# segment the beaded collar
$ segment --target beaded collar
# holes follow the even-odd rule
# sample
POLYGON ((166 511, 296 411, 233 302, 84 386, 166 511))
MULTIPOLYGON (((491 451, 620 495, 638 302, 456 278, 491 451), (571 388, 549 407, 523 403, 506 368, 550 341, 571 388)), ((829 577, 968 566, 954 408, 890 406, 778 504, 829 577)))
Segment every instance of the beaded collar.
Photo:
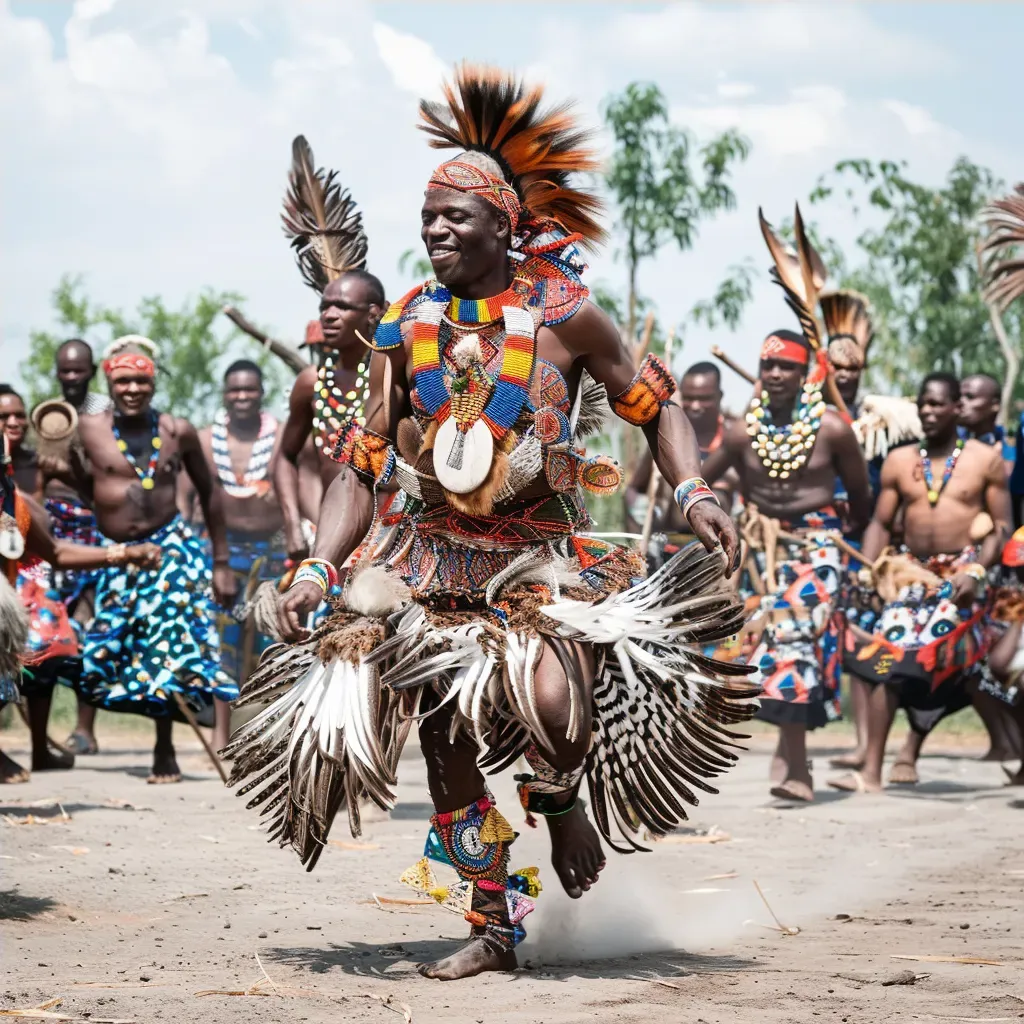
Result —
POLYGON ((237 475, 232 467, 228 442, 228 418, 226 410, 221 409, 217 412, 211 431, 211 446, 214 464, 224 489, 231 497, 242 498, 265 492, 266 479, 275 443, 278 425, 277 420, 266 412, 261 412, 259 431, 252 447, 248 464, 244 474, 237 475))
POLYGON ((745 417, 752 447, 771 478, 788 479, 791 474, 800 470, 810 457, 826 406, 822 399, 820 383, 805 381, 791 424, 781 428, 772 423, 768 405, 769 399, 767 392, 762 391, 760 399, 752 399, 745 417))
POLYGON ((337 375, 332 355, 327 355, 313 388, 314 403, 313 420, 314 443, 319 450, 350 420, 362 426, 364 422, 366 393, 368 382, 367 366, 369 359, 369 350, 356 368, 356 380, 350 389, 343 391, 337 380, 337 375))

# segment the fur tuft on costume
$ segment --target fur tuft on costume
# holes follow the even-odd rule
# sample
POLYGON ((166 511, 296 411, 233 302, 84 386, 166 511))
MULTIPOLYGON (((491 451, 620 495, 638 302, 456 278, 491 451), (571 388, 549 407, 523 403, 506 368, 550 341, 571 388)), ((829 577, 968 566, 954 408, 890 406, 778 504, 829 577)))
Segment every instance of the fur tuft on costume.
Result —
POLYGON ((398 611, 411 601, 411 594, 408 586, 400 579, 378 566, 369 565, 362 567, 356 567, 345 591, 345 603, 350 610, 364 616, 379 618, 384 618, 398 611))
POLYGON ((293 161, 289 176, 289 188, 285 197, 282 221, 305 283, 319 293, 332 281, 348 271, 365 268, 368 244, 360 213, 348 190, 343 188, 337 179, 337 172, 316 168, 313 153, 305 137, 300 135, 293 140, 293 161))
POLYGON ((858 292, 847 289, 820 294, 819 303, 824 321, 830 355, 834 354, 837 347, 842 347, 848 362, 854 362, 863 367, 866 363, 868 350, 874 335, 868 299, 858 292))
POLYGON ((570 106, 542 109, 543 86, 527 87, 520 79, 499 69, 465 63, 456 70, 453 82, 444 85, 445 103, 420 101, 421 128, 431 136, 430 146, 483 153, 495 160, 522 201, 524 221, 555 220, 571 234, 578 233, 585 242, 597 244, 603 241, 606 233, 597 219, 603 207, 598 197, 569 185, 570 172, 597 172, 601 165, 596 151, 589 145, 591 133, 580 129, 570 106))

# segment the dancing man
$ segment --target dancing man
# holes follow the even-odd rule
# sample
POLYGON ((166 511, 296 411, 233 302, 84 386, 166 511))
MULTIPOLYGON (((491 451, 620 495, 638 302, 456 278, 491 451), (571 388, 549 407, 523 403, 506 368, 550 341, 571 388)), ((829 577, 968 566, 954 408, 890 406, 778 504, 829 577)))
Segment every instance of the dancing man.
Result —
POLYGON ((541 110, 542 93, 491 69, 461 69, 444 105, 420 105, 434 144, 462 151, 431 175, 421 213, 421 233, 436 276, 391 307, 376 332, 367 404, 352 403, 348 421, 329 449, 342 465, 325 498, 312 559, 302 562, 279 610, 286 639, 303 639, 302 619, 339 583, 338 567, 361 542, 374 520, 375 488, 393 476, 401 488, 395 504, 377 520, 331 617, 313 640, 265 660, 246 688, 246 699, 279 698, 233 737, 234 777, 268 812, 275 835, 312 866, 343 803, 356 834, 360 794, 390 808, 401 748, 416 714, 435 808, 424 857, 402 877, 471 923, 470 942, 449 958, 420 968, 430 977, 451 979, 516 967, 514 949, 537 890, 536 868, 508 872, 513 829, 495 806, 481 770, 501 770, 523 754, 532 771, 519 777, 523 808, 549 823, 555 871, 571 897, 592 886, 604 861, 601 844, 576 795, 586 772, 598 827, 613 847, 612 824, 632 848, 641 830, 657 836, 677 826, 694 792, 733 761, 724 725, 749 718, 751 686, 726 684, 748 673, 698 656, 693 647, 737 631, 741 611, 722 579, 738 550, 734 525, 699 477, 700 455, 668 370, 650 355, 637 373, 613 323, 586 299, 577 244, 599 240, 598 201, 572 187, 568 173, 598 166, 568 112, 541 110), (700 540, 647 580, 637 555, 589 537, 581 489, 614 490, 620 474, 612 461, 582 454, 577 431, 603 390, 624 420, 642 427, 691 529, 700 540), (433 873, 443 866, 456 880, 440 887, 433 873))
MULTIPOLYGON (((900 699, 916 709, 940 713, 955 704, 966 705, 963 688, 985 654, 989 638, 985 620, 987 570, 998 562, 1010 521, 1009 498, 1001 454, 983 443, 958 437, 959 385, 954 376, 935 372, 924 379, 918 400, 923 437, 918 448, 900 447, 889 454, 882 469, 882 490, 862 545, 865 570, 881 608, 871 631, 851 622, 846 635, 844 668, 856 677, 852 685, 866 687, 867 739, 864 768, 829 781, 829 785, 845 791, 880 791, 886 740, 900 699), (906 555, 889 559, 887 566, 878 561, 889 543, 894 519, 902 507, 906 555), (979 524, 984 528, 984 540, 978 544, 979 524)), ((900 775, 889 781, 917 781, 900 775)))
POLYGON ((156 571, 110 567, 103 572, 97 583, 95 617, 85 637, 80 693, 88 703, 111 710, 143 714, 156 719, 156 743, 150 783, 177 782, 181 778, 172 743, 172 721, 182 717, 179 698, 196 713, 211 716, 214 697, 227 702, 238 696, 238 687, 219 669, 217 636, 209 599, 210 574, 202 544, 180 515, 176 501, 179 474, 187 472, 198 496, 213 548, 213 594, 222 607, 233 607, 237 584, 229 565, 220 488, 214 485, 194 427, 184 419, 152 409, 155 386, 155 346, 147 339, 131 335, 111 343, 103 364, 114 406, 112 410, 79 418, 79 437, 91 472, 77 464, 76 486, 95 509, 99 530, 114 544, 149 542, 161 548, 162 562, 156 571))
MULTIPOLYGON (((828 368, 813 312, 816 298, 803 292, 804 280, 762 218, 762 228, 776 264, 775 275, 802 324, 805 335, 782 329, 772 332, 761 346, 759 377, 762 390, 752 399, 745 418, 727 431, 723 446, 704 463, 705 478, 713 483, 730 467, 738 473, 744 506, 742 533, 750 551, 740 590, 757 612, 747 630, 755 647, 749 661, 759 669, 763 693, 758 717, 780 727, 771 794, 784 800, 813 801, 813 782, 806 754, 806 732, 839 717, 840 660, 838 646, 840 623, 835 603, 842 580, 843 560, 834 539, 837 532, 862 529, 870 517, 871 498, 865 462, 852 430, 838 413, 826 406, 823 390, 828 368), (842 522, 833 504, 838 483, 848 496, 848 522, 842 522)), ((808 264, 810 247, 798 231, 800 263, 808 264)))
MULTIPOLYGON (((218 480, 223 493, 220 505, 224 516, 229 565, 236 578, 237 598, 234 607, 217 611, 221 669, 240 686, 257 664, 260 655, 274 640, 258 631, 251 617, 247 619, 243 610, 261 582, 277 580, 286 573, 282 514, 270 481, 279 438, 279 422, 262 408, 264 392, 262 371, 256 363, 243 359, 232 363, 225 372, 223 386, 223 406, 216 414, 214 424, 199 431, 199 439, 211 477, 218 480)), ((225 747, 229 737, 230 705, 217 698, 215 708, 214 748, 225 747)), ((194 484, 188 474, 179 475, 182 513, 193 523, 199 518, 194 484)))
POLYGON ((345 410, 366 391, 368 355, 366 340, 371 338, 387 305, 382 283, 365 269, 367 242, 355 204, 335 181, 335 173, 315 169, 312 152, 302 135, 293 142, 293 165, 284 218, 305 282, 320 294, 320 336, 315 340, 323 361, 320 366, 311 365, 298 374, 289 399, 289 416, 282 431, 281 457, 276 460, 273 479, 284 520, 285 539, 289 557, 297 562, 308 554, 308 542, 303 529, 302 503, 299 495, 300 458, 309 436, 313 434, 324 492, 342 469, 325 451, 327 440, 341 429, 345 410), (318 203, 327 211, 330 221, 338 227, 322 237, 327 249, 323 259, 303 244, 309 222, 315 223, 318 203))

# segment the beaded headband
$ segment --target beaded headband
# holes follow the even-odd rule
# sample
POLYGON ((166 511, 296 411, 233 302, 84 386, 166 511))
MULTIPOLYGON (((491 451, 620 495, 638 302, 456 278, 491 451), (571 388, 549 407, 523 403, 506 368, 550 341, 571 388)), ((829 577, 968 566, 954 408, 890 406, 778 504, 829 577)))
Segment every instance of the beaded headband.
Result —
POLYGON ((810 358, 810 353, 808 348, 796 341, 772 333, 764 341, 760 354, 760 360, 785 360, 805 366, 809 364, 810 358))
POLYGON ((432 174, 428 184, 428 190, 443 188, 479 196, 503 213, 509 219, 511 231, 515 231, 522 211, 521 203, 515 189, 503 180, 474 165, 457 160, 442 163, 432 174))
POLYGON ((140 374, 150 377, 155 377, 156 371, 154 362, 146 356, 138 353, 132 353, 122 352, 108 358, 103 364, 104 373, 109 378, 113 378, 118 371, 126 371, 134 376, 140 374))

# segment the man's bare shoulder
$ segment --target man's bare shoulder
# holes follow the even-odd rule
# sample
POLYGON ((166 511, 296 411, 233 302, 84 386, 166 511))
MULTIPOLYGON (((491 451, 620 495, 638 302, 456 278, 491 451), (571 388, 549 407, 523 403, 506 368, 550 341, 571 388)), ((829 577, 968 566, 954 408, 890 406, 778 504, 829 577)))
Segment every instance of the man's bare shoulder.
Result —
POLYGON ((834 437, 843 436, 853 431, 846 419, 837 411, 830 407, 825 409, 821 419, 821 426, 818 433, 823 432, 834 437))
POLYGON ((610 345, 622 344, 618 330, 606 313, 590 300, 586 300, 573 315, 558 324, 548 325, 541 329, 551 330, 567 348, 578 355, 589 354, 602 351, 610 345))
POLYGON ((1001 475, 1004 471, 1001 445, 990 445, 976 439, 966 439, 960 459, 972 466, 976 466, 981 473, 997 467, 1001 475))

